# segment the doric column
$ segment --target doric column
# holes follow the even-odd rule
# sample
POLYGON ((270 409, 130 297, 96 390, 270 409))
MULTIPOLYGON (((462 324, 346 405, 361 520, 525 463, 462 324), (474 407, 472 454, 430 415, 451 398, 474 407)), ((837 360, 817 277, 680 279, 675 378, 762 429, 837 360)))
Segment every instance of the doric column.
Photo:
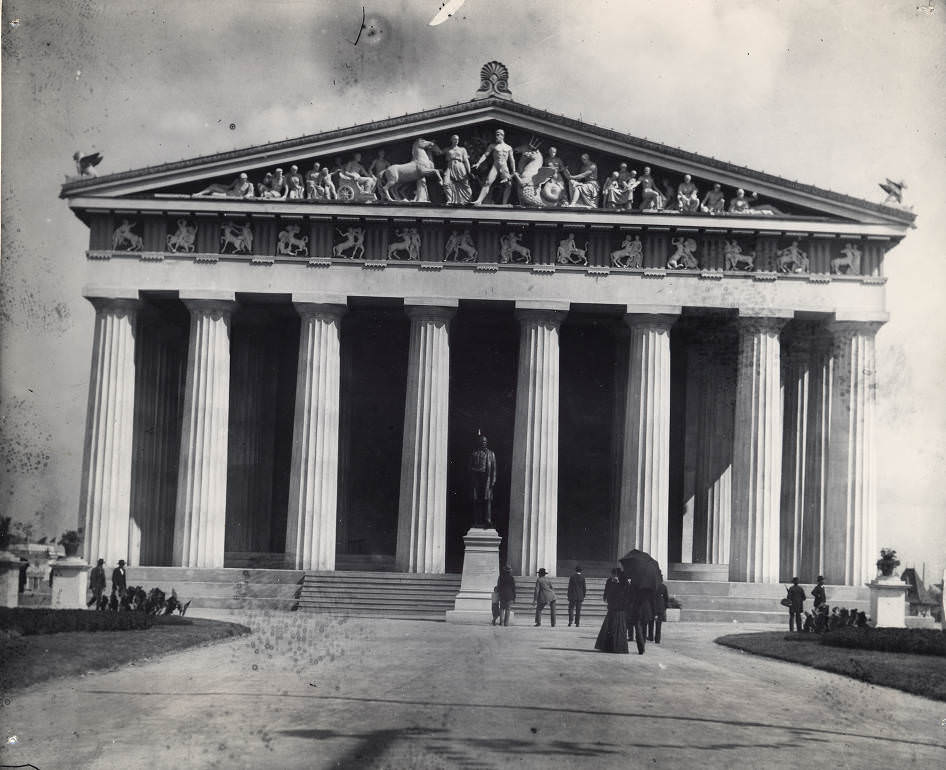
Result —
POLYGON ((559 433, 559 329, 569 307, 567 303, 521 301, 516 303, 520 335, 507 555, 512 570, 518 574, 533 575, 542 566, 553 576, 557 573, 558 441, 559 433))
POLYGON ((137 306, 137 290, 102 292, 87 291, 86 296, 96 309, 83 466, 80 519, 84 528, 84 552, 89 563, 102 557, 109 565, 126 558, 129 541, 129 526, 133 445, 135 370, 135 326, 137 306))
POLYGON ((809 330, 799 323, 786 332, 786 349, 782 359, 782 376, 784 399, 780 520, 780 582, 791 582, 793 576, 799 576, 804 580, 812 580, 816 576, 799 575, 805 535, 804 526, 804 513, 807 463, 811 353, 811 336, 809 330))
POLYGON ((830 431, 828 447, 828 489, 824 538, 824 576, 828 584, 860 585, 875 576, 876 546, 876 459, 874 439, 875 383, 875 334, 883 321, 855 321, 840 319, 828 325, 833 339, 830 431))
POLYGON ((774 311, 741 314, 739 321, 739 346, 734 435, 731 529, 729 569, 730 580, 740 582, 777 582, 779 578, 779 517, 782 443, 782 406, 779 333, 792 311, 774 311))
POLYGON ((799 577, 806 582, 824 574, 824 528, 826 517, 828 481, 828 443, 830 431, 832 380, 833 367, 830 334, 822 327, 812 334, 808 383, 808 424, 806 434, 804 499, 799 577))
POLYGON ((190 313, 190 324, 175 524, 173 562, 176 567, 218 568, 224 566, 224 545, 225 539, 230 365, 230 320, 234 305, 234 293, 207 291, 180 295, 190 313))
POLYGON ((625 321, 630 331, 624 438, 622 482, 618 532, 617 557, 634 548, 646 551, 666 569, 668 553, 669 505, 670 363, 670 330, 681 309, 676 306, 636 307, 629 306, 625 321))
POLYGON ((448 460, 447 455, 449 391, 449 323, 458 305, 457 299, 404 299, 411 322, 408 374, 402 454, 396 559, 397 568, 402 571, 435 574, 443 573, 445 569, 447 479, 448 460))
POLYGON ((286 549, 296 569, 315 570, 335 570, 336 524, 339 458, 340 344, 341 319, 347 309, 347 297, 314 297, 293 294, 293 302, 301 318, 300 338, 297 373, 286 549))

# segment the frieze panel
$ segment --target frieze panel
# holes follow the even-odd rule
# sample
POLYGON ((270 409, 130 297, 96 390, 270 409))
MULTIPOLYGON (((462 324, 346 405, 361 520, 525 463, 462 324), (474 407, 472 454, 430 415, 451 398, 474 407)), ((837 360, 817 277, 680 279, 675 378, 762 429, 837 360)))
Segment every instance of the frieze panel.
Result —
POLYGON ((166 250, 170 253, 180 253, 191 254, 195 252, 197 240, 197 225, 194 220, 186 217, 179 217, 174 220, 173 226, 169 225, 166 237, 166 250))
POLYGON ((253 244, 254 238, 251 224, 247 220, 241 221, 227 220, 220 224, 219 254, 251 254, 253 250, 253 244))
POLYGON ((478 259, 478 252, 470 228, 451 229, 444 248, 444 262, 450 262, 476 263, 478 259))
POLYGON ((122 218, 117 227, 113 230, 111 247, 113 251, 134 251, 139 252, 143 250, 144 241, 141 232, 141 226, 138 221, 122 218))

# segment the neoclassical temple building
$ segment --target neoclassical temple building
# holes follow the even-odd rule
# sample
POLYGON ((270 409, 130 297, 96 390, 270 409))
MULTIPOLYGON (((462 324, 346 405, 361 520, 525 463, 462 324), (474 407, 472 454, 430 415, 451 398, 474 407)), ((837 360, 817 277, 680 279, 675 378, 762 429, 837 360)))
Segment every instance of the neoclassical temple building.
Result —
POLYGON ((768 583, 823 574, 829 584, 860 585, 876 573, 875 333, 886 322, 884 258, 912 226, 914 215, 899 205, 868 202, 548 113, 512 100, 503 65, 484 66, 479 90, 471 101, 300 138, 97 177, 81 172, 62 187, 62 197, 89 229, 85 294, 96 310, 80 512, 88 559, 195 568, 268 564, 299 570, 383 569, 433 574, 458 571, 473 514, 469 461, 480 432, 498 458, 492 510, 507 560, 517 574, 570 569, 572 562, 605 566, 636 545, 677 573, 723 581, 768 583))

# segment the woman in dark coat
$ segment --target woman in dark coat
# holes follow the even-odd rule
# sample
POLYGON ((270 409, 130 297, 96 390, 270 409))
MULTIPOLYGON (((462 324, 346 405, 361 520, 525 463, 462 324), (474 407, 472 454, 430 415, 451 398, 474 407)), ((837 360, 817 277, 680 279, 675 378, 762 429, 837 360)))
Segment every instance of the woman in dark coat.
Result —
POLYGON ((627 578, 621 570, 615 568, 605 585, 604 600, 607 605, 607 613, 595 643, 595 649, 604 652, 621 653, 628 654, 626 615, 627 597, 628 589, 627 578))
POLYGON ((502 625, 509 626, 510 610, 512 604, 516 598, 516 585, 509 565, 503 567, 498 582, 498 588, 502 621, 502 625))

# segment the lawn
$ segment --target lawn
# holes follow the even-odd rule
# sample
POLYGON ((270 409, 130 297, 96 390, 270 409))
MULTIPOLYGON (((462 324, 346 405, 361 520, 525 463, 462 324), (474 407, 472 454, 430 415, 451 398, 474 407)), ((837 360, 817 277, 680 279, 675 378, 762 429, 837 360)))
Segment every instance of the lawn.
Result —
POLYGON ((14 637, 0 640, 0 692, 4 693, 49 679, 117 667, 132 662, 141 661, 188 648, 249 633, 249 629, 239 624, 196 618, 181 618, 177 616, 167 616, 171 622, 162 622, 165 618, 155 618, 155 625, 147 629, 119 631, 72 632, 14 637))
POLYGON ((727 635, 716 639, 716 643, 755 654, 770 657, 848 676, 868 683, 890 687, 936 700, 946 701, 946 658, 936 656, 836 647, 821 644, 817 634, 788 634, 778 631, 772 632, 727 635))

